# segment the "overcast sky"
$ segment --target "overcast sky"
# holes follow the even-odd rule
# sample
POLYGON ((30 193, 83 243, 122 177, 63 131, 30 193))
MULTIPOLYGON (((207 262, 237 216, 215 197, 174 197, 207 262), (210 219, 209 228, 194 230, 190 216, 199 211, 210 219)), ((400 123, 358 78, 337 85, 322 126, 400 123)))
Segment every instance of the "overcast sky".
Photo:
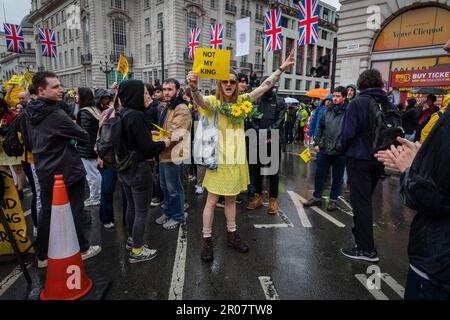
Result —
MULTIPOLYGON (((31 8, 31 0, 0 0, 0 22, 3 23, 4 21, 4 16, 3 5, 5 6, 6 12, 6 17, 9 23, 13 23, 17 24, 20 23, 24 16, 28 14, 31 8)), ((321 0, 327 3, 339 8, 340 5, 338 0, 321 0)))

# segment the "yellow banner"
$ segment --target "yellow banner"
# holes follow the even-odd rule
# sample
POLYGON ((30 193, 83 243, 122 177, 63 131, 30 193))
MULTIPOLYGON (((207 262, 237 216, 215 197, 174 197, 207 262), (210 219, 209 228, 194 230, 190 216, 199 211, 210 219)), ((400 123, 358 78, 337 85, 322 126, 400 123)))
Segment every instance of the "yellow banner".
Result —
POLYGON ((300 155, 301 159, 306 163, 310 162, 312 157, 310 151, 310 149, 308 148, 304 150, 300 155))
POLYGON ((117 71, 121 72, 124 80, 129 71, 129 64, 125 56, 121 55, 120 56, 119 62, 118 64, 117 71))
POLYGON ((230 68, 231 52, 228 50, 221 50, 201 48, 197 48, 195 54, 195 58, 193 67, 193 71, 197 73, 198 77, 203 78, 215 79, 220 80, 229 80, 230 74, 230 68))
POLYGON ((11 79, 9 81, 10 84, 17 85, 21 85, 24 80, 24 77, 23 76, 13 75, 11 79))
MULTIPOLYGON (((1 208, 8 222, 8 224, 18 245, 20 252, 24 252, 31 246, 31 242, 27 235, 27 226, 22 207, 12 176, 4 172, 0 172, 5 182, 5 193, 4 197, 0 202, 1 208)), ((0 224, 0 255, 4 255, 15 254, 2 224, 0 224)), ((33 250, 29 250, 29 252, 33 252, 33 250)))
POLYGON ((28 84, 29 85, 33 84, 32 83, 32 76, 30 72, 28 70, 26 73, 25 71, 24 78, 28 84))

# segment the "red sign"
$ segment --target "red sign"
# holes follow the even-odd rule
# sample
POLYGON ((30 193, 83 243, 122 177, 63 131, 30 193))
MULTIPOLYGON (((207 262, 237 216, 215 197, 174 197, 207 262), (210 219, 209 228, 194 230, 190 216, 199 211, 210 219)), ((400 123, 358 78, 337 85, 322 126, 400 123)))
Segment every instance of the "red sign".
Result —
POLYGON ((417 70, 409 71, 400 71, 392 72, 391 87, 397 88, 404 87, 424 87, 445 86, 450 85, 450 68, 444 68, 440 69, 417 70))

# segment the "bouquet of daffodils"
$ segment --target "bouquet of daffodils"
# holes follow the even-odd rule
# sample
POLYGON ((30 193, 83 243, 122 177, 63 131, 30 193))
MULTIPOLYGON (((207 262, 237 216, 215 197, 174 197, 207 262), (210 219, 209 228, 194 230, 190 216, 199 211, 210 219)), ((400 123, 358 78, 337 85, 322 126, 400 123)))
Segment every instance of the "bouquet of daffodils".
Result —
POLYGON ((230 119, 234 125, 242 123, 247 119, 251 119, 255 118, 260 119, 262 118, 263 114, 259 112, 256 106, 252 102, 251 98, 247 95, 243 96, 239 96, 235 104, 231 103, 227 103, 222 105, 217 106, 217 110, 224 115, 230 119))

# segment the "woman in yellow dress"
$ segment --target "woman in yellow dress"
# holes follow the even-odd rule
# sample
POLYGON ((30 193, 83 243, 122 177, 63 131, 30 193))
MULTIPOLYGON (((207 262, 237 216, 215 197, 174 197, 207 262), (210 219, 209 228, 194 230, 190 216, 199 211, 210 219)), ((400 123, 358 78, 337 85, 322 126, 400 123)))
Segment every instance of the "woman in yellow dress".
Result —
MULTIPOLYGON (((220 196, 225 196, 225 213, 227 224, 227 244, 241 253, 247 253, 249 248, 241 239, 237 232, 236 219, 236 196, 247 189, 249 182, 249 172, 246 160, 245 132, 243 123, 233 124, 232 119, 217 111, 225 104, 231 103, 236 104, 239 97, 239 91, 237 85, 237 74, 231 71, 229 81, 217 81, 216 96, 209 96, 205 97, 199 92, 197 84, 198 79, 196 73, 192 71, 188 74, 187 79, 193 95, 194 101, 207 115, 211 124, 216 114, 218 118, 219 142, 218 170, 207 170, 204 180, 203 185, 208 191, 208 195, 203 214, 203 234, 201 259, 207 263, 213 260, 212 228, 215 208, 220 196)), ((267 91, 272 88, 286 69, 294 65, 295 59, 293 49, 284 63, 259 87, 247 94, 253 102, 260 97, 267 91)))

